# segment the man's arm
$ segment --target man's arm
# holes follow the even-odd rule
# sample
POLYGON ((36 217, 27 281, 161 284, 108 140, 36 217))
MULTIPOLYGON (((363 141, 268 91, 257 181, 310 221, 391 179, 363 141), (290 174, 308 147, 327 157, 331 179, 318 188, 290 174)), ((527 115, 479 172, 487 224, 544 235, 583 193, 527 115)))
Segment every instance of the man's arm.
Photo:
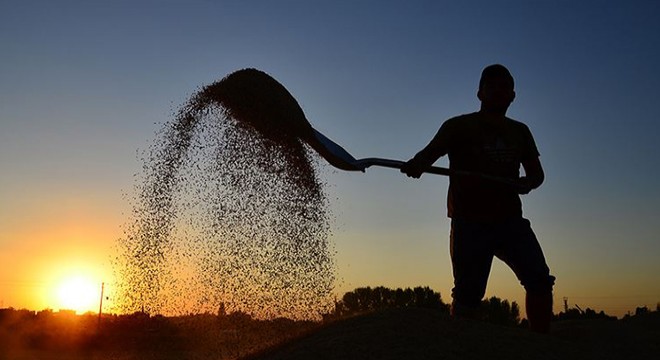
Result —
POLYGON ((449 124, 453 121, 449 120, 443 123, 440 128, 429 143, 411 159, 404 164, 400 171, 410 177, 418 178, 439 158, 447 154, 450 146, 449 141, 451 138, 449 130, 454 128, 449 124))
POLYGON ((421 177, 424 171, 430 167, 436 160, 447 153, 445 144, 441 133, 442 131, 442 127, 428 145, 419 152, 411 159, 404 164, 401 168, 401 172, 410 177, 417 178, 421 177))
POLYGON ((532 190, 538 188, 543 182, 545 177, 543 168, 540 161, 540 158, 537 156, 526 160, 522 162, 523 169, 526 175, 518 180, 520 187, 518 191, 521 194, 527 194, 532 190))

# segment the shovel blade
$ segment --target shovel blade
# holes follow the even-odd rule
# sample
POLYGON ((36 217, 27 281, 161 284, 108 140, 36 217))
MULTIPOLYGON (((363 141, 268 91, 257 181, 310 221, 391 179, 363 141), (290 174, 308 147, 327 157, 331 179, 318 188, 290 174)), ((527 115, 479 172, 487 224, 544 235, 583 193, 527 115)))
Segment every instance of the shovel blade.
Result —
POLYGON ((313 128, 313 136, 302 139, 331 165, 339 169, 349 171, 364 171, 364 167, 360 167, 356 162, 356 159, 342 147, 328 138, 324 135, 313 128))

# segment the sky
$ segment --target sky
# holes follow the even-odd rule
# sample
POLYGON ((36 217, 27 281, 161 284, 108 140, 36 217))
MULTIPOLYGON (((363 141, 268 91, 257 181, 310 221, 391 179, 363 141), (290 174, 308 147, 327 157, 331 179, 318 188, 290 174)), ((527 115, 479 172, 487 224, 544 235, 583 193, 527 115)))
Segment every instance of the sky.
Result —
MULTIPOLYGON (((525 216, 530 219, 556 280, 555 311, 563 310, 563 302, 620 316, 640 305, 654 308, 660 300, 660 208, 657 101, 660 97, 660 30, 658 1, 340 1, 83 1, 3 1, 0 7, 0 307, 36 309, 66 307, 64 300, 53 300, 73 278, 82 277, 98 289, 103 281, 112 292, 110 259, 130 213, 129 198, 141 167, 138 154, 154 140, 156 132, 197 89, 241 68, 254 67, 271 74, 295 96, 314 127, 357 157, 378 157, 407 160, 426 144, 446 118, 478 110, 477 85, 482 68, 493 63, 505 64, 515 77, 517 96, 507 115, 528 124, 535 137, 547 178, 542 187, 523 197, 525 216)), ((373 168, 363 174, 329 169, 325 173, 333 210, 333 241, 338 269, 337 295, 361 286, 411 287, 428 285, 449 302, 452 282, 445 200, 448 178, 429 174, 415 181, 394 170, 373 168)), ((524 291, 511 271, 496 259, 486 294, 524 303, 524 291)), ((447 167, 446 158, 435 164, 447 167)))

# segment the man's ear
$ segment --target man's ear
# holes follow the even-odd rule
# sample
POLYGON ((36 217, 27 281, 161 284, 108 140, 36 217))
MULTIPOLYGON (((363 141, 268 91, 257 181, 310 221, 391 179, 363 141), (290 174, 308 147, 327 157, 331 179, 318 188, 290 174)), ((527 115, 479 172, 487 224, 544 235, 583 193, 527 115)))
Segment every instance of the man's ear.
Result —
POLYGON ((516 92, 514 91, 512 91, 512 95, 511 102, 513 102, 516 96, 516 92))
POLYGON ((483 101, 482 97, 482 93, 480 88, 477 93, 477 98, 481 101, 483 101))

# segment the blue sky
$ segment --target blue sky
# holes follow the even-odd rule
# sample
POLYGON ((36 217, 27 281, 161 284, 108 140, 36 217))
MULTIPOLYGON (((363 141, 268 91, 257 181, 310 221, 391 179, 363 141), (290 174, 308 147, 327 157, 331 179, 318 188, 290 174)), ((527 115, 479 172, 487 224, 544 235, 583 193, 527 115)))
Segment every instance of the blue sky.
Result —
MULTIPOLYGON (((127 204, 121 194, 132 191, 133 176, 141 166, 136 154, 153 140, 155 131, 200 87, 244 67, 255 67, 272 74, 297 98, 313 126, 357 156, 407 159, 427 143, 445 118, 479 109, 475 91, 481 69, 492 62, 506 64, 516 79, 517 97, 508 115, 529 125, 535 136, 547 176, 544 186, 522 199, 557 280, 556 299, 568 296, 572 303, 618 313, 660 301, 660 227, 656 219, 660 211, 657 104, 660 94, 660 26, 657 21, 660 1, 539 1, 486 1, 114 1, 101 4, 79 1, 4 1, 0 11, 0 262, 17 261, 15 271, 0 270, 0 296, 6 305, 22 306, 13 283, 51 282, 34 270, 60 256, 60 249, 76 249, 75 256, 107 268, 105 257, 126 219, 127 204)), ((358 286, 431 286, 449 300, 451 272, 448 255, 448 220, 445 216, 446 178, 428 175, 415 182, 390 169, 371 169, 365 174, 326 170, 335 216, 334 235, 342 292, 358 286)), ((495 263, 488 294, 521 301, 523 292, 510 270, 495 263)))

